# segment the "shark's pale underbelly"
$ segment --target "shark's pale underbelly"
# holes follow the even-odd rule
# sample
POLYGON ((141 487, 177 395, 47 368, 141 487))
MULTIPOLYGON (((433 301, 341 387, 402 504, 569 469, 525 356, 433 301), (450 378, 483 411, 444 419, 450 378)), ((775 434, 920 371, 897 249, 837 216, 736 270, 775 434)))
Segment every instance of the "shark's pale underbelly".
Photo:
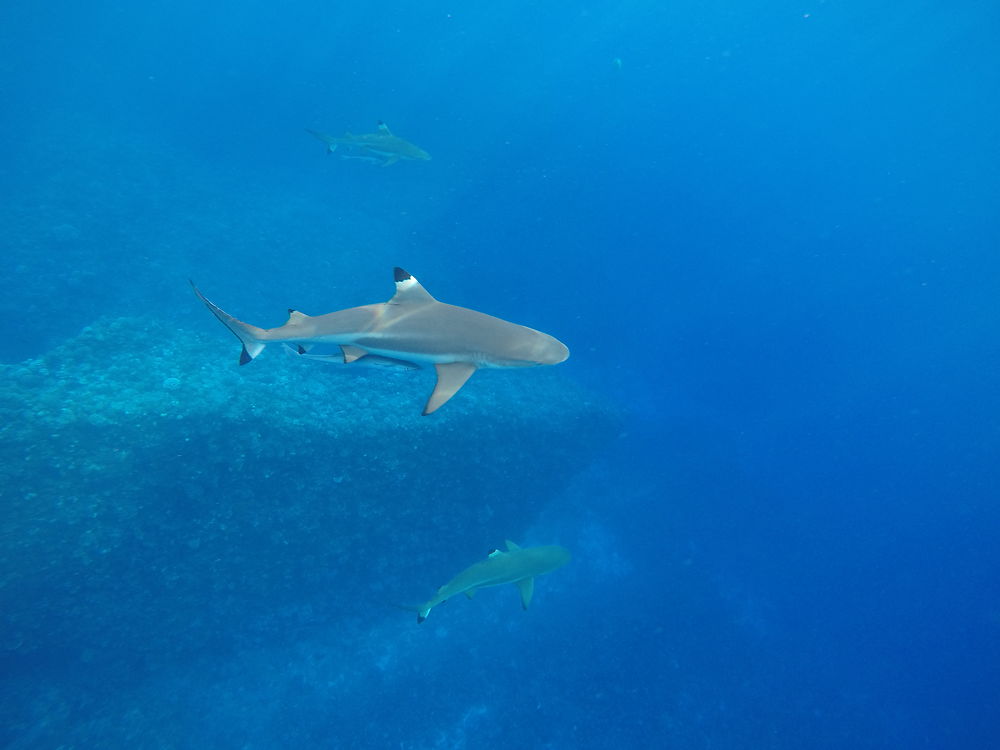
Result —
POLYGON ((493 368, 522 366, 522 363, 498 361, 481 352, 418 352, 387 348, 375 347, 358 342, 353 344, 364 349, 371 354, 389 358, 412 362, 422 366, 427 366, 457 362, 470 362, 480 368, 493 368))

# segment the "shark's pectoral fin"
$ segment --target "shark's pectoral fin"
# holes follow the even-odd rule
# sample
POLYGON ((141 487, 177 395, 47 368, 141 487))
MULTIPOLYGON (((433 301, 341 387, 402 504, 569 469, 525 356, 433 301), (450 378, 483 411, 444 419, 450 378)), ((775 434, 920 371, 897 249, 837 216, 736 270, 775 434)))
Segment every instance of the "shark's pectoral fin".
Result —
POLYGON ((345 363, 351 363, 369 354, 368 351, 360 347, 349 345, 341 345, 341 349, 343 353, 343 358, 345 363))
POLYGON ((437 383, 423 411, 423 415, 428 415, 434 412, 455 395, 476 370, 476 366, 466 362, 456 362, 452 363, 435 364, 437 375, 437 383))
POLYGON ((521 598, 522 608, 527 611, 533 595, 534 580, 531 576, 520 580, 515 583, 519 590, 521 598))
POLYGON ((381 164, 382 167, 386 167, 394 164, 399 161, 400 157, 397 155, 389 155, 381 164))

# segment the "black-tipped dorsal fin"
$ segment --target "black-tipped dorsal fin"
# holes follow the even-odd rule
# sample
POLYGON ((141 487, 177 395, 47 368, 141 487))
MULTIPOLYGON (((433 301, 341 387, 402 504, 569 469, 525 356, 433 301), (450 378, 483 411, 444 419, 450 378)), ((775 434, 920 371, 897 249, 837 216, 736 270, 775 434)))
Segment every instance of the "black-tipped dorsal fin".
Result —
POLYGON ((419 304, 436 301, 416 279, 402 268, 397 267, 393 269, 396 289, 395 295, 390 299, 388 304, 419 304))

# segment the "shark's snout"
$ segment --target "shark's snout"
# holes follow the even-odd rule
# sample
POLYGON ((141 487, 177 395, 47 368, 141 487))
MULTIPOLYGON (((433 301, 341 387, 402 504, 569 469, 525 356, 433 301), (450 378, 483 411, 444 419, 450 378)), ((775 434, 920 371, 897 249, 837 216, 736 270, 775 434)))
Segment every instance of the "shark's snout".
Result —
POLYGON ((568 359, 570 353, 568 347, 558 340, 551 336, 547 336, 542 346, 538 360, 541 364, 550 365, 558 364, 568 359))

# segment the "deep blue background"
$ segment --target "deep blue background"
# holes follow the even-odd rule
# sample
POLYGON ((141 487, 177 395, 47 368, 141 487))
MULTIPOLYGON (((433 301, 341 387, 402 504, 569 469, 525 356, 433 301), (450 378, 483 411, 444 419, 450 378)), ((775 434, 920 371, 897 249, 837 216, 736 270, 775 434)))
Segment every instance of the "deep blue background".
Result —
MULTIPOLYGON (((6 3, 0 12, 0 185, 6 258, 0 284, 4 362, 39 354, 102 315, 150 311, 189 327, 213 327, 185 287, 189 275, 247 321, 274 325, 287 305, 318 313, 388 297, 392 265, 406 266, 437 296, 553 332, 574 351, 564 370, 632 410, 627 432, 588 477, 553 504, 538 528, 587 528, 616 566, 605 581, 576 580, 580 605, 531 631, 520 624, 491 657, 479 650, 438 681, 490 680, 494 708, 516 706, 519 687, 546 673, 545 695, 561 708, 525 735, 559 747, 586 744, 571 728, 591 724, 593 745, 710 747, 985 747, 994 738, 1000 694, 1000 510, 1000 336, 1000 59, 1000 7, 991 2, 709 2, 385 3, 346 6, 312 3, 6 3), (380 168, 330 158, 302 129, 367 132, 379 118, 433 155, 433 161, 380 168), (510 664, 503 647, 530 654, 510 664)), ((524 705, 516 721, 532 727, 538 715, 524 705)), ((404 709, 385 721, 419 722, 404 709)))

